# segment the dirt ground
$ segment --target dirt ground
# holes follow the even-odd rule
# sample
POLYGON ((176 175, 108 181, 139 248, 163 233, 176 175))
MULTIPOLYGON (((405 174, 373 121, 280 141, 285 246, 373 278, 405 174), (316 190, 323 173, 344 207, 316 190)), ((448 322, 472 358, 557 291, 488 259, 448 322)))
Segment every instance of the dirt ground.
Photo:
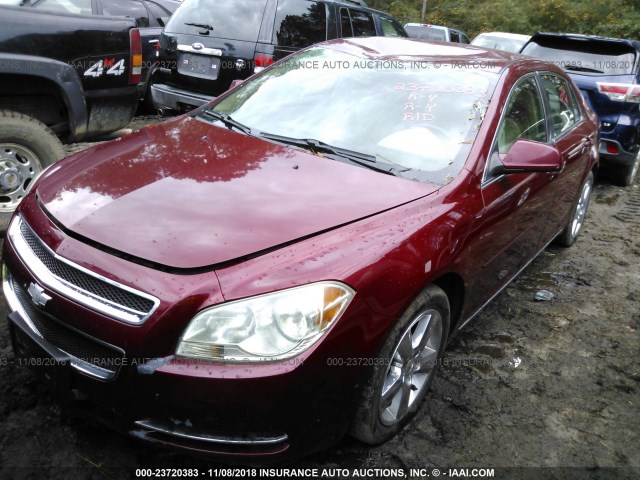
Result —
MULTIPOLYGON (((339 446, 288 467, 359 468, 440 468, 443 477, 456 476, 445 469, 519 467, 555 467, 550 469, 497 470, 496 478, 529 478, 632 479, 640 477, 640 185, 619 189, 601 175, 596 182, 587 223, 577 243, 569 249, 550 247, 452 342, 431 391, 414 421, 390 442, 372 449, 347 437, 339 446), (554 294, 550 301, 534 301, 535 293, 544 289, 554 294)), ((0 324, 0 479, 21 478, 134 478, 136 468, 181 467, 207 469, 214 465, 162 451, 74 418, 73 413, 54 404, 48 393, 25 368, 15 368, 5 321, 0 324)), ((154 117, 137 118, 132 129, 155 121, 154 117)), ((0 316, 7 316, 3 297, 0 301, 0 316)), ((87 144, 68 146, 74 152, 87 144)))

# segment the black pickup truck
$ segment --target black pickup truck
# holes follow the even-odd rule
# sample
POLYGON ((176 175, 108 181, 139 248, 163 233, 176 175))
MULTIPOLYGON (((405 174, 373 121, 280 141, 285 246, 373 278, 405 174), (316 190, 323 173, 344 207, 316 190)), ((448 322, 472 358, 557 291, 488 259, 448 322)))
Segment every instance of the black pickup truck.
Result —
POLYGON ((131 121, 137 107, 142 64, 140 31, 136 27, 136 20, 120 17, 98 17, 86 15, 72 15, 12 7, 0 7, 0 231, 4 227, 14 209, 41 171, 64 155, 60 140, 74 142, 121 129, 131 121))

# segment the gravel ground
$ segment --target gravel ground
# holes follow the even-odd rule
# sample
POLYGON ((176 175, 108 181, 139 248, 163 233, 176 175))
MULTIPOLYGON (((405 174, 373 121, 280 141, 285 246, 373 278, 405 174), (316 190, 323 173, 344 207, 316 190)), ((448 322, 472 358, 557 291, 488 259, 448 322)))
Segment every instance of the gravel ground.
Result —
MULTIPOLYGON (((596 182, 587 223, 577 243, 569 249, 550 247, 451 343, 440 372, 416 419, 390 442, 371 448, 347 437, 339 446, 288 467, 347 468, 441 468, 445 479, 449 468, 549 467, 553 469, 498 470, 498 478, 640 479, 640 378, 638 329, 640 324, 640 188, 637 184, 625 189, 611 185, 603 174, 596 182), (534 301, 535 293, 545 289, 554 295, 550 301, 534 301)), ((161 451, 76 418, 73 411, 54 405, 48 393, 25 368, 14 368, 6 324, 1 322, 0 335, 0 478, 135 478, 135 468, 182 467, 208 469, 215 465, 161 451)), ((158 120, 154 117, 138 117, 130 127, 135 129, 158 120)), ((67 146, 70 153, 86 147, 87 143, 67 146)), ((2 298, 0 315, 4 316, 7 308, 2 298)), ((369 470, 364 477, 383 478, 369 470)))

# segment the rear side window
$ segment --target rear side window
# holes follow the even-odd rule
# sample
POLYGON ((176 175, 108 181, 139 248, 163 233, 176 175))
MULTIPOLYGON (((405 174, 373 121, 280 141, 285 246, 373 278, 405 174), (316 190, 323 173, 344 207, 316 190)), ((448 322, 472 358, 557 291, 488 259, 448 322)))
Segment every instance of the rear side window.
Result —
POLYGON ((405 37, 405 34, 399 24, 390 18, 382 16, 380 16, 380 23, 382 30, 383 36, 390 37, 405 37))
POLYGON ((634 48, 623 43, 598 40, 582 40, 560 37, 542 37, 536 39, 525 46, 521 53, 548 61, 568 71, 596 75, 621 75, 632 74, 636 57, 634 48))
POLYGON ((274 43, 280 46, 303 48, 326 40, 327 18, 325 3, 313 1, 287 0, 279 0, 276 15, 274 34, 274 43))
POLYGON ((555 75, 548 74, 542 76, 543 84, 549 101, 551 117, 553 126, 553 137, 557 137, 574 126, 580 119, 580 111, 571 87, 566 80, 555 75))
POLYGON ((149 26, 148 13, 145 7, 141 2, 133 0, 110 0, 103 3, 103 14, 109 16, 123 16, 135 19, 140 26, 149 26))
POLYGON ((376 30, 372 14, 365 12, 351 9, 341 8, 340 10, 340 14, 342 29, 342 37, 349 37, 376 36, 376 30))
POLYGON ((184 0, 171 17, 165 28, 165 33, 180 33, 196 35, 201 34, 211 37, 253 42, 257 41, 267 0, 184 0))

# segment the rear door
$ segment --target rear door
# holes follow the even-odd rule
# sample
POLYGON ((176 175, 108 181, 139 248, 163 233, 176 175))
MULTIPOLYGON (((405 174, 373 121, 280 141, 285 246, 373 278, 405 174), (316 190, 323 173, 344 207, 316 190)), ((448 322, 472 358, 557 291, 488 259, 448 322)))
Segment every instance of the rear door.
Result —
POLYGON ((576 199, 576 195, 590 164, 590 156, 594 155, 593 148, 597 140, 590 127, 585 120, 585 116, 580 107, 574 90, 568 81, 560 76, 551 72, 540 73, 540 79, 549 115, 549 128, 551 140, 562 154, 565 165, 562 171, 556 174, 549 174, 548 177, 555 182, 553 208, 548 209, 547 224, 541 242, 546 243, 563 229, 572 211, 576 199))

